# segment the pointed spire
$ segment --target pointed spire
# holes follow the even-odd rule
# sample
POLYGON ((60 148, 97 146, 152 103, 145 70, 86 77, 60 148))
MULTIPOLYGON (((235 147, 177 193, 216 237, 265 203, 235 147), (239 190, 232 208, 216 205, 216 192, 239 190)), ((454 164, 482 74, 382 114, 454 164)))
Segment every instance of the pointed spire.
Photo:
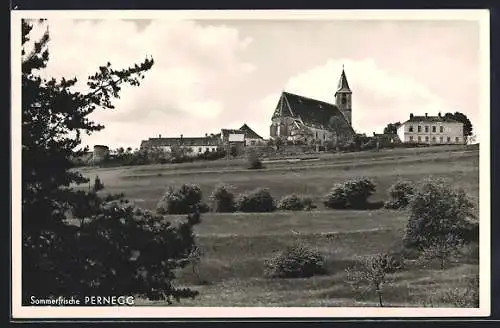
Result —
POLYGON ((347 81, 346 75, 344 69, 344 65, 342 65, 342 72, 339 81, 337 89, 337 92, 342 91, 351 92, 349 85, 347 81))

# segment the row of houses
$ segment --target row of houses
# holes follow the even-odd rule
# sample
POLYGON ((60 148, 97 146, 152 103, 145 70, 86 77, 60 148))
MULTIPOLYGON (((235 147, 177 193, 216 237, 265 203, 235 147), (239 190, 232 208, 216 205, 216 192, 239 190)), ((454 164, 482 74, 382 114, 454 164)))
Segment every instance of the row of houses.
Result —
POLYGON ((238 129, 223 129, 217 134, 207 134, 203 137, 186 137, 182 135, 178 137, 163 137, 160 135, 155 138, 150 138, 141 142, 140 149, 159 150, 167 152, 171 152, 176 149, 183 149, 187 155, 195 156, 207 152, 214 152, 221 148, 230 144, 240 148, 260 145, 265 143, 265 140, 246 124, 244 124, 238 129))

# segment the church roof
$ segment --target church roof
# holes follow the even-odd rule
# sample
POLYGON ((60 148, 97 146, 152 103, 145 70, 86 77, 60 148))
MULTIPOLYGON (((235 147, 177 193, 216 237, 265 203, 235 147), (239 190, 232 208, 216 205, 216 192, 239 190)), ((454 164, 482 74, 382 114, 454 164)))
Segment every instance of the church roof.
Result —
POLYGON ((348 130, 354 134, 354 131, 340 110, 336 105, 310 98, 305 97, 287 92, 283 92, 277 105, 275 115, 288 116, 301 120, 304 125, 311 127, 330 130, 335 129, 341 129, 348 130))
POLYGON ((244 132, 245 134, 245 138, 252 139, 264 139, 259 135, 246 124, 243 124, 243 125, 239 130, 244 132))
POLYGON ((348 83, 344 69, 342 69, 342 71, 338 84, 337 88, 337 92, 351 92, 351 90, 348 83))

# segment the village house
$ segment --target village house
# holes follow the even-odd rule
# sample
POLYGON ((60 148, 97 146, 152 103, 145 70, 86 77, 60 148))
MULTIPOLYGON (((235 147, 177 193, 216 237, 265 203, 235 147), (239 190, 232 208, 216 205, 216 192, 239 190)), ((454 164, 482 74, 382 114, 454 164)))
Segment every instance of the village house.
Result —
POLYGON ((344 69, 343 68, 335 94, 335 105, 325 102, 286 92, 282 93, 274 112, 270 128, 270 135, 272 139, 278 139, 294 141, 300 141, 310 144, 324 144, 327 142, 339 143, 337 142, 348 142, 354 137, 355 132, 352 126, 352 92, 349 86, 344 69))
POLYGON ((407 143, 438 144, 465 144, 465 139, 463 133, 464 128, 462 123, 450 118, 441 115, 441 112, 436 116, 429 116, 426 112, 424 116, 417 116, 410 114, 409 120, 403 122, 397 130, 397 134, 402 142, 407 143))

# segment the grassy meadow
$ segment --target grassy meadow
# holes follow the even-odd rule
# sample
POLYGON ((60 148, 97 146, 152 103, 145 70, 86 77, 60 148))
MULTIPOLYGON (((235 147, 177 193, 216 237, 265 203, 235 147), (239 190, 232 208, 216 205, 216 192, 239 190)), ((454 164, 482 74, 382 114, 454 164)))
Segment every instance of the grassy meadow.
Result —
MULTIPOLYGON (((453 184, 466 190, 477 207, 479 196, 479 149, 460 146, 444 146, 427 148, 386 150, 343 154, 321 154, 314 158, 299 161, 270 159, 264 162, 264 170, 246 170, 244 160, 223 160, 208 162, 109 168, 81 168, 82 173, 92 179, 98 174, 105 186, 104 192, 124 193, 127 198, 143 208, 153 209, 168 186, 189 183, 200 185, 206 202, 215 185, 221 182, 232 185, 236 192, 248 191, 258 187, 268 187, 275 199, 293 193, 307 194, 313 197, 318 206, 317 210, 298 212, 204 214, 196 231, 203 255, 198 268, 199 276, 195 275, 190 266, 180 271, 176 283, 199 291, 200 295, 193 300, 181 300, 180 306, 378 306, 378 298, 375 292, 363 293, 353 290, 345 281, 345 268, 365 256, 397 250, 401 245, 401 238, 408 218, 404 212, 384 209, 374 210, 328 210, 323 207, 321 199, 335 183, 362 176, 372 178, 378 188, 370 201, 387 201, 387 189, 400 178, 415 181, 430 177, 448 178, 453 184), (327 273, 309 278, 271 279, 263 277, 264 262, 278 251, 299 241, 319 249, 326 259, 327 273)), ((477 245, 470 245, 463 254, 443 271, 436 265, 410 264, 392 276, 393 282, 383 290, 384 306, 421 306, 429 294, 442 295, 448 288, 463 286, 465 278, 471 277, 479 272, 477 245)), ((443 306, 454 306, 448 302, 443 306)))

